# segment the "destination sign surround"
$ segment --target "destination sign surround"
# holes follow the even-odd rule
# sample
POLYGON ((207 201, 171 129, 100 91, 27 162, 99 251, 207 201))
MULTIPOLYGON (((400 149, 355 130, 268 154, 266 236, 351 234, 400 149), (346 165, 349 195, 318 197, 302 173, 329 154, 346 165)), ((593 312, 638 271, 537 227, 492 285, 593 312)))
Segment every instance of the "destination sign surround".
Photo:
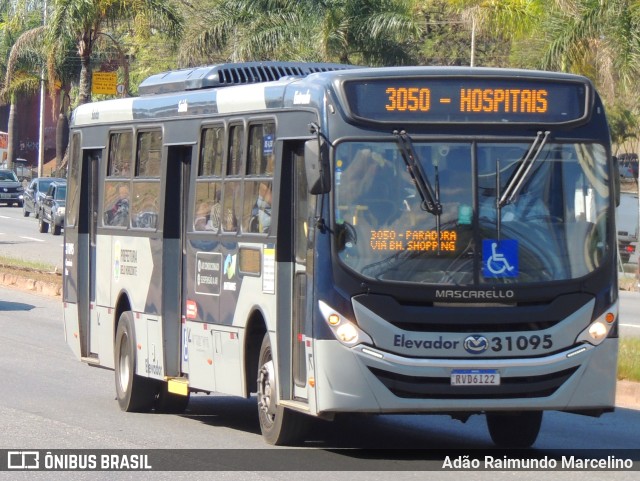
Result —
POLYGON ((353 117, 375 122, 399 122, 470 123, 527 123, 548 124, 565 123, 585 118, 587 85, 579 82, 560 82, 543 79, 507 78, 417 77, 413 78, 388 78, 345 81, 344 88, 349 108, 353 117))

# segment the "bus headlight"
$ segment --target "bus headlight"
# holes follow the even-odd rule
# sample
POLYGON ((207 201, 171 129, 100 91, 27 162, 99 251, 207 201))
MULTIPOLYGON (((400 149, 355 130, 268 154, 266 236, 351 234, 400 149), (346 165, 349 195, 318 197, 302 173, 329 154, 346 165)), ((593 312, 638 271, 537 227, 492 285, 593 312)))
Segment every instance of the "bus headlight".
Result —
POLYGON ((598 345, 607 337, 613 326, 617 318, 618 308, 618 304, 616 303, 608 310, 594 321, 584 330, 580 334, 576 339, 576 343, 587 342, 593 345, 598 345))
POLYGON ((323 301, 319 301, 320 312, 338 341, 347 346, 351 347, 361 343, 367 343, 373 345, 372 339, 354 323, 338 312, 323 301))

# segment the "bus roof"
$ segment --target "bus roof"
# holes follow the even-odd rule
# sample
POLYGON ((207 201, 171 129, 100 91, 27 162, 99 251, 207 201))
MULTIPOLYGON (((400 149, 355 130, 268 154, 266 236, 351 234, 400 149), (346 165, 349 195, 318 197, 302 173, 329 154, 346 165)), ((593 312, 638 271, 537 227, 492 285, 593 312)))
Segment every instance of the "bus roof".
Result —
POLYGON ((221 87, 235 85, 266 82, 279 80, 288 77, 303 77, 313 73, 341 70, 356 68, 356 66, 331 63, 277 62, 251 62, 224 64, 208 66, 165 72, 150 76, 141 83, 138 90, 140 95, 146 95, 221 87))
POLYGON ((588 86, 590 93, 594 91, 588 79, 577 75, 553 72, 516 69, 422 66, 372 68, 328 63, 277 62, 248 62, 236 64, 223 64, 166 72, 154 75, 143 81, 139 88, 140 97, 117 99, 81 105, 74 112, 70 126, 92 125, 164 118, 173 118, 296 107, 320 107, 327 88, 337 88, 342 82, 353 81, 369 84, 369 79, 382 79, 387 78, 410 79, 414 77, 429 78, 492 79, 571 82, 588 86))

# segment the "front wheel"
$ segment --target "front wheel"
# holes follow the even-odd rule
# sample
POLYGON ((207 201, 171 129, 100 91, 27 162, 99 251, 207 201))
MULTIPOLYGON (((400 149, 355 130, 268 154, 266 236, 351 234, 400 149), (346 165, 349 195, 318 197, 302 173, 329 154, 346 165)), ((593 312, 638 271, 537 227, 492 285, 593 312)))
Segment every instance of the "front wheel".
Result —
POLYGON ((262 435, 267 443, 275 445, 289 445, 294 444, 302 438, 310 420, 308 416, 283 407, 276 402, 278 393, 276 372, 268 333, 266 333, 261 346, 258 367, 257 392, 258 416, 262 435))
POLYGON ((487 413, 486 418, 487 424, 491 438, 496 445, 500 447, 527 448, 534 444, 538 436, 540 430, 543 415, 543 411, 524 411, 526 412, 506 413, 487 413))
POLYGON ((131 311, 125 311, 120 315, 115 341, 115 379, 117 398, 121 410, 128 412, 146 412, 151 410, 156 400, 157 382, 153 380, 139 376, 135 373, 136 367, 136 348, 134 322, 131 311))

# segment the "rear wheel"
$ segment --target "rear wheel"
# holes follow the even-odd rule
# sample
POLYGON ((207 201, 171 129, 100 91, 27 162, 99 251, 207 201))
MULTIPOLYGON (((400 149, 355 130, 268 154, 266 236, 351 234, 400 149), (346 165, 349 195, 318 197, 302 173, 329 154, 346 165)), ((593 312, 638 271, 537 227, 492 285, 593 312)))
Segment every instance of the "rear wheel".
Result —
POLYGON ((278 393, 276 372, 268 333, 266 333, 261 346, 258 367, 257 394, 259 422, 263 438, 270 444, 279 445, 290 445, 299 442, 302 438, 311 419, 305 415, 291 410, 277 404, 277 393, 278 393))
POLYGON ((135 373, 136 361, 136 351, 135 332, 132 311, 126 311, 121 314, 118 325, 115 341, 115 379, 117 398, 120 408, 127 412, 147 412, 152 408, 156 400, 156 394, 158 389, 157 381, 139 376, 135 373))
POLYGON ((492 413, 490 412, 486 414, 487 425, 492 439, 495 444, 500 447, 527 448, 534 444, 536 440, 540 430, 543 415, 543 411, 524 411, 526 412, 506 413, 492 413))
POLYGON ((43 215, 40 215, 39 222, 39 232, 42 233, 47 233, 49 228, 49 224, 46 222, 44 220, 42 216, 43 215))

